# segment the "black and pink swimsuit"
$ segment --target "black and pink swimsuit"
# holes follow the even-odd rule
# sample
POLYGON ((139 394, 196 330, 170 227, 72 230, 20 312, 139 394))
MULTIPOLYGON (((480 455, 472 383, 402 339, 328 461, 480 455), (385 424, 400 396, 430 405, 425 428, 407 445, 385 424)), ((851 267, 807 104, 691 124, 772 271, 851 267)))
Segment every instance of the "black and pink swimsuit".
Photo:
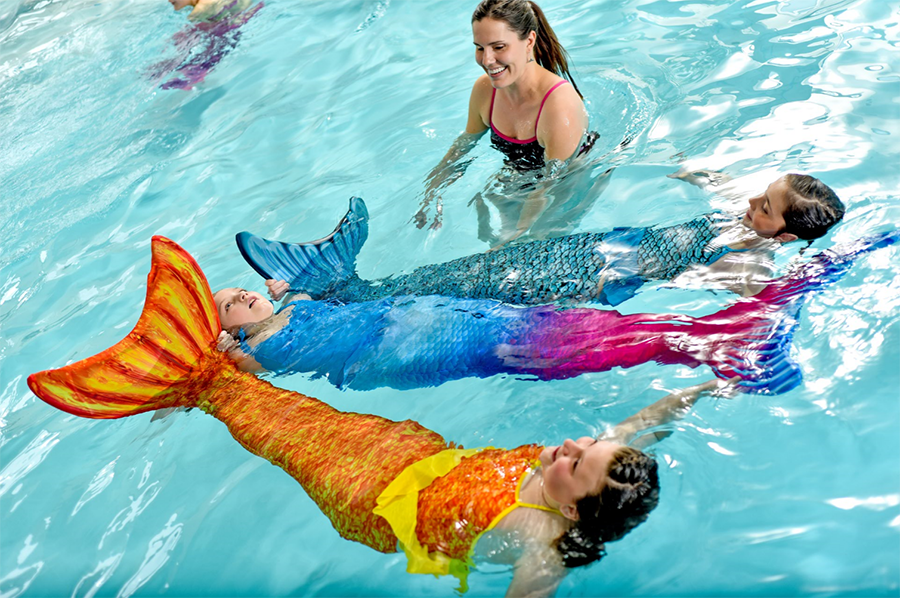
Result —
MULTIPOLYGON (((545 164, 544 149, 538 141, 537 136, 538 124, 543 107, 550 94, 568 81, 562 80, 553 85, 546 93, 541 102, 535 123, 535 132, 532 138, 525 140, 520 140, 507 136, 500 132, 494 124, 492 119, 494 102, 497 90, 493 88, 489 116, 489 120, 491 132, 491 142, 494 148, 506 156, 505 163, 518 171, 529 171, 542 168, 545 164)), ((589 150, 596 138, 596 133, 590 133, 586 141, 578 151, 578 156, 589 150)))

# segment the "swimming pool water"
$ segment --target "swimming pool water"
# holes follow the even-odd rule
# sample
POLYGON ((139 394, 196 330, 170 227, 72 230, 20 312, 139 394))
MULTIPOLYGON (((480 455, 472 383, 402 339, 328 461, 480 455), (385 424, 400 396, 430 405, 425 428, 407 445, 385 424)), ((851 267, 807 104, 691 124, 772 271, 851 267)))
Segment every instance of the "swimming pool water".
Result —
MULTIPOLYGON (((352 195, 365 197, 373 218, 358 270, 367 279, 481 251, 471 199, 502 162, 483 139, 467 172, 444 196, 444 227, 433 232, 412 225, 426 175, 462 129, 470 86, 476 75, 468 23, 474 4, 385 0, 271 1, 243 28, 241 42, 196 89, 163 91, 147 74, 152 65, 175 54, 171 39, 185 21, 161 0, 121 2, 5 0, 0 15, 0 596, 263 595, 452 595, 456 580, 406 574, 404 559, 341 540, 292 478, 242 449, 219 422, 195 410, 152 422, 150 414, 113 421, 90 421, 59 413, 29 394, 26 375, 92 355, 118 341, 134 325, 143 302, 152 234, 174 238, 196 257, 213 285, 261 286, 233 246, 233 233, 246 228, 270 238, 313 239, 330 232, 352 195)), ((682 165, 726 169, 755 190, 783 172, 810 172, 834 187, 848 206, 846 221, 813 248, 897 227, 900 8, 880 0, 546 2, 542 5, 570 53, 599 141, 594 173, 616 166, 609 186, 586 211, 577 230, 680 221, 729 203, 664 176, 682 165), (621 152, 612 151, 627 136, 635 139, 621 152)), ((897 595, 900 584, 900 261, 895 247, 867 256, 840 282, 804 307, 792 354, 803 365, 804 385, 781 396, 704 400, 655 451, 662 464, 662 501, 646 523, 609 548, 603 562, 571 572, 559 589, 560 596, 629 595, 897 595)), ((456 381, 431 390, 340 392, 324 381, 282 377, 277 384, 321 398, 336 407, 417 421, 466 446, 513 446, 596 433, 672 390, 710 378, 708 371, 648 365, 546 384, 506 378, 456 381)), ((660 287, 622 305, 623 311, 709 312, 730 298, 722 293, 660 287)), ((500 595, 510 580, 509 570, 485 566, 470 577, 470 596, 500 595)), ((777 257, 782 267, 797 259, 797 247, 785 247, 777 257)))

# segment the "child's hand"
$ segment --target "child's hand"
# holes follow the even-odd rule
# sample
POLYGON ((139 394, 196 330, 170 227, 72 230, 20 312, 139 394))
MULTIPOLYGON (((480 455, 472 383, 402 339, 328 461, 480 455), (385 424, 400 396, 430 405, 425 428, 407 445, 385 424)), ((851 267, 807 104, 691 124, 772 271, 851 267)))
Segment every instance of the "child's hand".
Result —
POLYGON ((217 339, 217 350, 221 352, 230 352, 235 349, 239 349, 239 342, 229 333, 223 330, 219 335, 217 339))
POLYGON ((720 172, 707 169, 701 169, 689 170, 682 168, 677 172, 667 175, 670 178, 683 180, 698 187, 715 186, 721 185, 731 180, 730 176, 720 172))
POLYGON ((240 348, 240 342, 228 332, 222 330, 217 339, 217 349, 218 351, 227 353, 230 358, 236 362, 240 367, 242 363, 249 356, 240 348))
POLYGON ((290 290, 287 282, 283 280, 268 279, 265 282, 270 298, 274 301, 278 301, 290 290))

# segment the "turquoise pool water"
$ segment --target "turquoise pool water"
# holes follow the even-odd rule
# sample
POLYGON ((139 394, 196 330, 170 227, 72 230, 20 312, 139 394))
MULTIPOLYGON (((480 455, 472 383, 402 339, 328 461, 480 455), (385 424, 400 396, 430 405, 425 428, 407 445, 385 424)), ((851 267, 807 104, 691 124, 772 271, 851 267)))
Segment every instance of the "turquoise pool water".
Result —
MULTIPOLYGON (((171 40, 185 20, 161 0, 116 3, 5 0, 0 10, 0 446, 0 596, 452 595, 455 580, 405 574, 405 560, 341 540, 292 478, 242 449, 219 422, 195 410, 152 422, 150 414, 113 421, 86 421, 54 410, 29 394, 26 375, 95 354, 116 342, 134 325, 142 304, 153 233, 173 238, 195 255, 213 285, 260 285, 233 247, 233 233, 246 228, 273 238, 313 239, 330 231, 354 194, 366 198, 372 216, 370 237, 358 264, 363 277, 379 276, 483 250, 469 203, 501 161, 483 140, 467 173, 445 196, 443 229, 423 232, 411 224, 426 175, 463 127, 469 89, 479 71, 473 62, 468 21, 474 4, 384 1, 270 2, 244 27, 239 45, 192 91, 163 91, 145 74, 156 63, 175 54, 171 40)), ((680 221, 726 204, 709 194, 665 177, 681 165, 725 169, 756 189, 780 172, 808 171, 833 186, 848 206, 847 219, 815 248, 897 226, 900 14, 895 4, 878 0, 699 1, 545 2, 544 8, 569 52, 605 156, 626 136, 631 146, 590 166, 598 173, 616 165, 609 187, 587 209, 577 230, 680 221)), ((840 283, 815 297, 804 310, 793 345, 805 383, 784 396, 704 400, 655 451, 662 465, 662 500, 647 523, 616 544, 602 562, 572 572, 560 587, 559 596, 830 595, 897 595, 900 584, 900 253, 894 247, 863 258, 840 283)), ((340 392, 321 379, 281 378, 278 383, 346 409, 417 420, 465 446, 512 446, 598 432, 671 390, 707 379, 709 371, 649 365, 546 384, 505 378, 459 380, 431 390, 340 392)), ((625 311, 709 312, 729 299, 723 294, 663 287, 622 306, 625 311)), ((484 567, 469 577, 471 596, 501 595, 512 574, 501 567, 484 567)), ((778 253, 782 267, 797 259, 796 246, 778 253)))

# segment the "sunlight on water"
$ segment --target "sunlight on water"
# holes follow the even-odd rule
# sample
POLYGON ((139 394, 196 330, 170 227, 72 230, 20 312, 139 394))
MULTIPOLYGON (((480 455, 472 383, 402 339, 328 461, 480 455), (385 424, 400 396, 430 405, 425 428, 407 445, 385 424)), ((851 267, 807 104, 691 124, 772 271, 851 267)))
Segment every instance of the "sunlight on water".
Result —
MULTIPOLYGON (((473 60, 469 22, 474 3, 398 3, 390 0, 269 2, 240 28, 240 37, 193 89, 162 89, 161 63, 181 64, 185 18, 164 1, 10 0, 0 3, 0 269, 0 592, 1 596, 94 595, 454 595, 456 580, 406 574, 403 555, 385 555, 342 539, 292 478, 242 449, 219 422, 196 409, 153 420, 151 414, 100 422, 66 415, 35 399, 24 382, 28 374, 92 356, 119 341, 133 326, 143 305, 152 234, 173 238, 197 258, 213 287, 262 285, 240 257, 232 239, 241 229, 292 242, 329 235, 353 196, 364 197, 371 215, 369 237, 357 260, 359 277, 373 279, 484 251, 515 196, 505 192, 481 214, 473 198, 487 188, 504 189, 500 157, 482 138, 464 175, 443 191, 443 226, 419 229, 414 224, 428 174, 463 129, 471 84, 480 72, 473 60)), ((546 221, 546 235, 683 222, 715 209, 739 215, 746 205, 666 177, 679 169, 721 169, 736 177, 730 188, 746 199, 786 172, 809 172, 834 187, 849 209, 843 223, 803 252, 799 243, 778 248, 770 265, 780 274, 834 244, 897 228, 900 218, 897 172, 900 20, 893 4, 871 0, 746 0, 735 2, 547 0, 541 4, 570 55, 598 141, 575 175, 555 183, 555 215, 546 221)), ((703 399, 654 450, 661 469, 661 502, 648 521, 608 549, 603 562, 570 572, 558 595, 895 595, 900 587, 900 499, 896 485, 900 462, 900 263, 896 247, 864 255, 839 282, 814 295, 801 310, 790 353, 804 381, 786 394, 703 399)), ((411 390, 339 391, 325 378, 279 377, 276 384, 320 398, 339 409, 414 420, 467 447, 519 445, 599 433, 666 393, 710 378, 709 368, 647 364, 545 383, 497 375, 411 390)), ((624 313, 712 314, 734 298, 689 276, 670 284, 653 285, 617 308, 624 313)), ((470 596, 501 595, 512 577, 509 568, 489 564, 469 576, 470 596)))

